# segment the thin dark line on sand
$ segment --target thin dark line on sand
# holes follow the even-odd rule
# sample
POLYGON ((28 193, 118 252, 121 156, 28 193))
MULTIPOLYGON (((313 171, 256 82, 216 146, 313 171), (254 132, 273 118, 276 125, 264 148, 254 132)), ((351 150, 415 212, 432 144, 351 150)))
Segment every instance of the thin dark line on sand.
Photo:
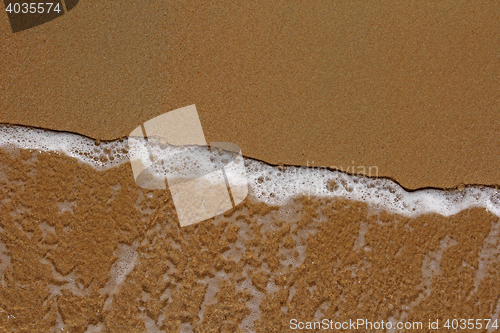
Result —
MULTIPOLYGON (((407 192, 414 192, 422 190, 430 190, 451 191, 462 190, 468 187, 473 187, 488 188, 500 190, 500 184, 487 185, 478 183, 468 183, 458 184, 452 187, 442 187, 426 186, 413 189, 407 188, 402 185, 395 179, 389 176, 370 176, 361 174, 357 174, 334 168, 319 166, 310 166, 287 164, 274 164, 242 154, 245 159, 259 162, 272 167, 291 167, 309 169, 324 169, 330 171, 337 171, 346 175, 372 179, 379 179, 388 180, 395 183, 407 192)), ((96 139, 86 135, 70 131, 56 130, 33 126, 28 126, 20 124, 6 123, 0 122, 0 127, 21 127, 31 129, 76 135, 94 141, 98 145, 101 143, 110 143, 116 141, 121 141, 127 138, 127 136, 109 140, 104 140, 96 139)), ((143 126, 141 125, 142 130, 145 132, 143 126)))

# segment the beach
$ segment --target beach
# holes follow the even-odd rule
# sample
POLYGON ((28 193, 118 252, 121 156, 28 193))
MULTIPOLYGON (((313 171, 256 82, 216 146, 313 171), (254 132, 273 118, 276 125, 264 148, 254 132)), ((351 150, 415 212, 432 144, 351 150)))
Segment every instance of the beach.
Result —
POLYGON ((466 2, 445 1, 440 4, 421 4, 418 0, 393 3, 320 2, 314 5, 297 2, 263 2, 241 5, 228 2, 204 3, 157 2, 147 6, 140 2, 112 2, 86 1, 59 18, 34 28, 16 33, 9 32, 7 17, 2 20, 1 56, 4 60, 0 78, 2 88, 0 122, 79 133, 96 139, 112 140, 129 135, 135 127, 156 116, 192 104, 196 104, 208 142, 234 142, 240 146, 244 155, 274 164, 330 166, 378 166, 380 176, 390 177, 409 190, 425 187, 451 188, 460 184, 500 184, 499 136, 499 82, 500 24, 498 18, 499 5, 490 1, 466 2))
MULTIPOLYGON (((2 249, 0 271, 3 279, 0 288, 2 313, 0 324, 4 330, 43 332, 54 330, 82 332, 287 332, 313 322, 331 325, 362 321, 379 324, 379 329, 369 329, 365 325, 344 327, 343 331, 380 331, 380 325, 413 325, 407 331, 425 331, 438 320, 439 331, 445 331, 446 320, 469 318, 479 319, 482 325, 491 320, 493 326, 500 312, 498 275, 500 222, 498 216, 481 207, 472 207, 447 217, 435 213, 419 214, 415 217, 389 213, 358 201, 310 195, 296 196, 285 205, 267 205, 252 191, 243 203, 221 215, 187 227, 179 227, 170 192, 163 190, 142 190, 134 183, 128 162, 102 172, 63 154, 25 150, 15 152, 2 150, 0 169, 2 177, 1 226, 2 249)), ((247 170, 257 167, 247 160, 247 170)), ((478 331, 495 332, 491 327, 478 331)))
POLYGON ((331 331, 360 332, 497 331, 500 312, 499 266, 500 262, 500 61, 500 3, 488 1, 398 2, 258 2, 241 4, 226 2, 107 2, 66 0, 59 17, 14 34, 7 13, 0 20, 1 58, 0 87, 0 330, 8 332, 303 332, 331 331), (221 173, 228 204, 200 222, 183 226, 175 182, 157 170, 160 187, 149 187, 134 167, 158 162, 153 150, 152 120, 188 105, 199 120, 198 130, 212 153, 219 143, 231 143, 240 148, 245 193, 238 199, 228 170, 221 173), (146 160, 134 161, 134 131, 147 147, 146 160))

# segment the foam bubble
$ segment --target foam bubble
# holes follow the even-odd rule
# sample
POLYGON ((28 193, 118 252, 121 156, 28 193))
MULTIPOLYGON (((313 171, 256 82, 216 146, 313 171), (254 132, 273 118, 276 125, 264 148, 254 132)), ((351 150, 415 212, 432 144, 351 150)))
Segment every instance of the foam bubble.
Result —
POLYGON ((331 198, 341 198, 364 202, 375 208, 411 217, 421 214, 435 213, 445 216, 451 216, 465 209, 475 207, 481 207, 500 217, 500 192, 493 188, 475 186, 467 187, 461 190, 448 191, 432 189, 426 189, 409 192, 393 181, 386 179, 349 175, 339 171, 335 171, 324 168, 289 167, 283 169, 268 165, 257 161, 247 160, 247 173, 252 190, 259 199, 269 204, 282 205, 298 194, 308 196, 331 198))
MULTIPOLYGON (((350 175, 322 168, 292 167, 275 167, 259 161, 245 158, 246 174, 251 195, 262 202, 273 205, 284 205, 292 199, 300 195, 329 198, 343 198, 367 203, 373 208, 412 217, 421 214, 435 213, 445 216, 453 215, 462 210, 473 207, 482 207, 500 218, 500 193, 497 189, 477 186, 451 191, 428 189, 409 192, 391 180, 350 175)), ((129 161, 129 143, 134 152, 142 149, 134 149, 134 145, 146 145, 140 139, 126 140, 118 140, 97 144, 94 140, 75 134, 23 127, 19 126, 3 125, 0 129, 0 147, 14 149, 26 149, 57 152, 70 156, 99 170, 108 169, 129 161)), ((155 164, 154 172, 156 176, 165 177, 175 175, 181 177, 197 177, 211 172, 227 164, 233 157, 227 153, 215 153, 204 147, 191 147, 184 149, 176 147, 151 144, 148 152, 149 156, 143 156, 139 158, 152 158, 159 162, 155 164)))
POLYGON ((12 150, 25 149, 36 150, 46 152, 52 151, 62 153, 90 165, 99 170, 117 166, 128 161, 128 152, 126 140, 122 141, 118 140, 98 143, 86 137, 71 133, 59 132, 20 126, 4 125, 0 125, 0 147, 9 148, 12 150))

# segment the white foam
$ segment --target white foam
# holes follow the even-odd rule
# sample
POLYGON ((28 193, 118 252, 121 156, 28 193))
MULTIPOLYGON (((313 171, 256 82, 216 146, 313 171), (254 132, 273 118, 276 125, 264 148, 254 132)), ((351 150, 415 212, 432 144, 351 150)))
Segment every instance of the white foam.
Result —
POLYGON ((142 314, 142 317, 146 331, 148 333, 164 333, 164 331, 160 329, 158 325, 154 322, 154 320, 149 317, 144 311, 142 314))
POLYGON ((48 152, 50 151, 62 153, 72 157, 84 163, 91 165, 97 169, 104 169, 116 166, 127 161, 128 159, 126 142, 117 140, 109 142, 102 142, 98 145, 95 141, 85 137, 71 133, 59 132, 19 126, 0 125, 0 147, 10 148, 14 150, 19 149, 28 149, 48 152))
POLYGON ((104 331, 105 330, 105 326, 103 323, 99 323, 96 325, 91 325, 87 326, 85 333, 99 333, 104 331))
POLYGON ((74 209, 76 206, 76 201, 68 201, 66 200, 62 202, 57 202, 58 210, 59 208, 59 213, 61 214, 67 211, 73 214, 74 213, 74 209))
MULTIPOLYGON (((401 306, 402 311, 399 317, 398 321, 403 322, 407 321, 410 311, 416 307, 430 296, 433 290, 432 287, 434 277, 441 274, 441 261, 445 250, 458 244, 458 242, 447 235, 440 241, 440 248, 436 251, 430 251, 424 256, 421 269, 423 280, 417 288, 422 291, 419 293, 418 297, 407 304, 401 306)), ((391 321, 395 325, 396 322, 395 317, 391 317, 386 321, 391 321)), ((390 330, 393 332, 396 330, 390 330)))
POLYGON ((110 278, 104 287, 99 291, 104 295, 108 295, 104 305, 104 310, 108 310, 112 304, 114 296, 119 290, 122 284, 135 265, 138 258, 137 248, 139 244, 137 241, 131 246, 124 244, 119 244, 115 254, 118 258, 116 262, 113 264, 109 273, 110 278))
MULTIPOLYGON (((483 279, 487 276, 489 267, 493 267, 495 261, 499 261, 500 257, 500 222, 491 222, 491 226, 490 231, 488 235, 484 240, 483 245, 478 255, 478 267, 475 273, 474 282, 474 288, 469 295, 468 300, 472 296, 476 294, 481 283, 483 279)), ((500 306, 500 299, 499 304, 500 306)))
MULTIPOLYGON (((11 257, 9 252, 4 243, 0 240, 0 283, 2 287, 6 287, 5 277, 4 273, 8 267, 11 267, 11 257)), ((4 231, 0 227, 0 232, 4 231)))
POLYGON ((365 242, 365 236, 368 231, 369 227, 369 224, 366 222, 360 222, 359 234, 354 244, 353 251, 355 251, 362 247, 364 247, 366 243, 365 242))
POLYGON ((342 172, 319 168, 287 167, 282 170, 256 161, 247 161, 247 176, 253 191, 259 199, 269 204, 281 205, 298 194, 310 196, 330 198, 341 198, 364 202, 375 208, 384 209, 390 212, 412 217, 421 214, 435 213, 445 216, 450 216, 456 214, 462 210, 473 207, 483 207, 500 218, 500 193, 497 189, 482 187, 468 187, 462 190, 446 191, 431 189, 427 189, 409 192, 391 180, 386 179, 347 175, 342 172))
MULTIPOLYGON (((391 180, 348 175, 339 171, 334 171, 323 168, 289 167, 280 168, 250 159, 245 159, 246 171, 250 191, 259 200, 265 203, 275 205, 284 205, 296 196, 301 195, 329 198, 341 198, 368 203, 373 208, 412 217, 420 214, 435 213, 448 217, 470 207, 482 207, 500 218, 500 191, 494 188, 480 187, 468 187, 462 190, 448 191, 429 189, 408 192, 391 180)), ((14 149, 29 149, 41 151, 53 151, 68 155, 99 170, 115 167, 128 161, 128 139, 103 142, 97 145, 95 141, 79 135, 17 126, 5 126, 0 126, 0 146, 14 149)), ((164 176, 174 172, 188 175, 205 174, 218 167, 218 163, 224 164, 227 156, 214 154, 202 147, 192 147, 180 153, 177 147, 151 146, 149 153, 160 160, 168 160, 168 163, 161 164, 153 171, 164 176), (169 155, 169 159, 163 158, 169 155)))

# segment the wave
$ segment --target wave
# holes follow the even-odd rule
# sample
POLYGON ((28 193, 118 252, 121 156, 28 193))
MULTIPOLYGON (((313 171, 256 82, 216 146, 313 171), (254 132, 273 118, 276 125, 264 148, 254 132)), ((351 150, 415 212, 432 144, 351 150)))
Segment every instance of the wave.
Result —
MULTIPOLYGON (((411 217, 423 214, 435 213, 444 216, 450 216, 468 208, 481 207, 500 218, 500 191, 496 188, 476 185, 450 190, 428 188, 410 191, 406 190, 396 182, 390 179, 348 174, 341 171, 318 167, 290 166, 280 166, 272 165, 248 157, 244 157, 250 195, 263 203, 271 205, 285 205, 298 196, 313 196, 319 198, 337 198, 365 202, 373 209, 386 211, 411 217)), ((12 125, 0 125, 0 146, 11 150, 24 149, 58 153, 67 155, 98 170, 105 170, 129 162, 129 143, 126 138, 100 142, 84 136, 73 133, 52 131, 43 129, 12 125)), ((193 147, 190 153, 191 157, 202 159, 207 150, 202 147, 193 147)))

